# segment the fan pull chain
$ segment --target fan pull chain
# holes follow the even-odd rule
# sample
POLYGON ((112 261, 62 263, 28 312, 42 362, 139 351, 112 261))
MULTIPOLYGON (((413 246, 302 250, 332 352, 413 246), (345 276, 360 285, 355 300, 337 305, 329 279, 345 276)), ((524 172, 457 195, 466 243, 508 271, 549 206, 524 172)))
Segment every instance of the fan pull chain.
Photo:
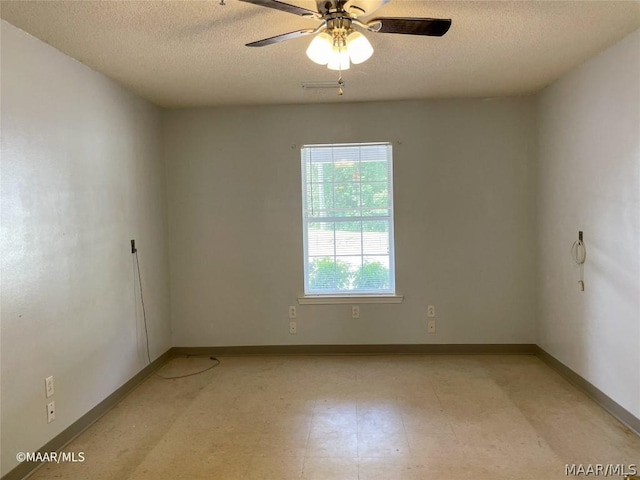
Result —
MULTIPOLYGON (((338 96, 342 96, 344 92, 343 89, 344 81, 343 83, 342 75, 341 62, 339 62, 338 67, 339 76, 338 81, 338 96)), ((341 54, 342 47, 339 47, 339 51, 341 54)))

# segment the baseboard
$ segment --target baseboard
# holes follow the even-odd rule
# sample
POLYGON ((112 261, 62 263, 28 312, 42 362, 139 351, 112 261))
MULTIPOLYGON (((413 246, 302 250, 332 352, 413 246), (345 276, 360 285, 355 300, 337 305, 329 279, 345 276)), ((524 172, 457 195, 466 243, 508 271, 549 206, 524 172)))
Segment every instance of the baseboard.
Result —
MULTIPOLYGON (((42 453, 59 451, 62 449, 110 410, 145 379, 169 360, 172 354, 172 349, 169 349, 163 354, 133 377, 92 409, 39 449, 37 450, 42 453)), ((23 462, 3 476, 1 480, 21 480, 32 474, 43 463, 37 462, 23 462)))
POLYGON ((400 355, 427 354, 458 355, 462 354, 479 355, 488 354, 492 355, 501 354, 536 354, 536 345, 532 344, 374 344, 370 345, 278 345, 187 347, 173 347, 171 355, 216 355, 220 356, 251 355, 387 355, 396 354, 400 355))
POLYGON ((537 345, 535 347, 537 356, 569 382, 582 391, 605 410, 626 426, 637 435, 640 435, 640 419, 635 416, 603 392, 567 366, 537 345))

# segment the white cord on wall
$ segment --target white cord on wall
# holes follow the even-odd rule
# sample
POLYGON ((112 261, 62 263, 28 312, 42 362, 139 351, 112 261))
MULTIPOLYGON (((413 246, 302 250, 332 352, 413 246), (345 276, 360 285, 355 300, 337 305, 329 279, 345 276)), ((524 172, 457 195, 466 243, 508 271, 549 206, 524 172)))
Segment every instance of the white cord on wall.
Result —
POLYGON ((583 241, 583 233, 581 230, 579 233, 579 239, 574 242, 571 249, 571 252, 575 262, 579 266, 580 272, 580 278, 578 283, 580 291, 584 291, 584 264, 586 260, 586 247, 583 241))

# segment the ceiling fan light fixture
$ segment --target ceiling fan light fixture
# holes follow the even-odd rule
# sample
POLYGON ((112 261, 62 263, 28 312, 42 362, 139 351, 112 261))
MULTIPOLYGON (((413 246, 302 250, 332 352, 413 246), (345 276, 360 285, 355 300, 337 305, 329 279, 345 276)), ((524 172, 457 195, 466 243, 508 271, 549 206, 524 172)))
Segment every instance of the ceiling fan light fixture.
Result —
POLYGON ((345 47, 339 47, 335 46, 337 47, 333 47, 332 53, 328 63, 327 68, 331 70, 348 70, 350 67, 349 53, 345 47))
POLYGON ((368 39, 363 34, 354 31, 347 37, 346 42, 347 51, 351 61, 354 64, 359 64, 364 62, 372 56, 374 50, 368 39))
POLYGON ((312 40, 306 52, 309 59, 320 65, 326 65, 329 61, 331 57, 333 49, 333 38, 326 32, 321 32, 312 40))
POLYGON ((315 35, 306 51, 308 58, 319 65, 325 65, 332 70, 348 70, 351 63, 360 64, 366 61, 372 56, 374 49, 366 36, 355 30, 356 27, 368 33, 398 34, 440 37, 447 33, 452 23, 451 19, 400 17, 381 17, 362 22, 359 17, 369 17, 373 11, 391 0, 366 0, 366 9, 353 3, 356 0, 315 0, 317 9, 313 10, 290 3, 286 0, 238 0, 240 1, 316 20, 322 22, 317 28, 305 28, 245 44, 249 47, 262 47, 308 35, 315 35))

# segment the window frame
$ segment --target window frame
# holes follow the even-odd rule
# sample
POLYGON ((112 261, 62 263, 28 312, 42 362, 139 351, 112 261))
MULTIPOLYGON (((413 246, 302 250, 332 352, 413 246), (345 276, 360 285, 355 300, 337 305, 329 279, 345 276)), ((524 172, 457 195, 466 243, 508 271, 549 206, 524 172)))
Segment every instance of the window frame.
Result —
MULTIPOLYGON (((310 304, 353 303, 356 299, 360 303, 401 303, 404 297, 397 295, 396 284, 394 186, 394 159, 393 144, 389 142, 359 142, 352 143, 303 144, 300 149, 301 173, 303 248, 303 274, 304 294, 298 297, 298 303, 303 304, 310 304), (387 177, 386 181, 388 201, 387 215, 379 215, 363 216, 361 211, 361 215, 356 217, 310 217, 308 213, 307 196, 308 187, 307 176, 307 168, 309 164, 307 150, 315 148, 365 147, 368 146, 388 146, 387 165, 387 177), (385 221, 388 226, 388 249, 389 287, 383 290, 347 290, 341 291, 335 290, 324 292, 311 291, 309 287, 309 223, 326 221, 330 223, 339 222, 385 221)), ((362 248, 359 255, 364 263, 366 255, 362 248)), ((363 229, 359 233, 362 241, 363 229)), ((334 262, 336 257, 334 246, 334 262)), ((333 232, 337 232, 334 225, 333 232)))

